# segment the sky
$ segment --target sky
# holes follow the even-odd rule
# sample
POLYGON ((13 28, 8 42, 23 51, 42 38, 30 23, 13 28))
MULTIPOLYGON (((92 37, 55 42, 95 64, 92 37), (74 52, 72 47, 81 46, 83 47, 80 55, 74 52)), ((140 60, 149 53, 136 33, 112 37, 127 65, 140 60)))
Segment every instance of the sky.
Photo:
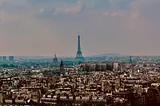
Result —
POLYGON ((0 0, 0 55, 30 56, 51 56, 56 53, 58 57, 59 56, 75 56, 77 49, 77 33, 79 32, 81 36, 81 41, 82 51, 85 56, 98 54, 109 53, 117 53, 129 55, 159 55, 160 51, 159 47, 160 43, 159 41, 160 37, 160 0, 0 0))

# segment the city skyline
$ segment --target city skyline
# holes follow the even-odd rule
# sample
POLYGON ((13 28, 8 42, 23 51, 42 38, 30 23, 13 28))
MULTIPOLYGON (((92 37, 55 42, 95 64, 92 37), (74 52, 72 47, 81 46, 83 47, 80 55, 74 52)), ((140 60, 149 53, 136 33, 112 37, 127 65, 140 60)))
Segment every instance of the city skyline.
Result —
POLYGON ((21 56, 51 56, 55 53, 59 56, 70 56, 75 57, 77 49, 77 32, 80 32, 81 37, 82 49, 84 56, 94 55, 98 54, 109 53, 116 53, 128 55, 160 55, 159 45, 160 45, 159 39, 160 29, 159 31, 160 23, 159 19, 160 17, 160 0, 94 0, 30 0, 0 0, 0 55, 8 55, 21 56))

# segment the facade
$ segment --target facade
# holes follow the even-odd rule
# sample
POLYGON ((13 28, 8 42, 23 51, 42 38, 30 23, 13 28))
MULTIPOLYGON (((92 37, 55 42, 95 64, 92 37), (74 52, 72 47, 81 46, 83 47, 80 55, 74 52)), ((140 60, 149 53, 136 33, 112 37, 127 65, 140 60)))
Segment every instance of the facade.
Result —
POLYGON ((14 56, 9 56, 9 61, 12 62, 14 61, 14 56))
POLYGON ((58 59, 55 53, 53 60, 53 64, 56 68, 58 66, 59 62, 58 63, 58 59))
POLYGON ((114 71, 118 71, 119 69, 119 63, 117 62, 113 62, 113 69, 114 71))
POLYGON ((7 61, 7 57, 5 56, 1 57, 4 59, 2 59, 4 63, 5 62, 7 61))
POLYGON ((53 62, 56 63, 58 62, 57 56, 55 55, 54 54, 53 62))
POLYGON ((113 67, 112 64, 106 63, 84 63, 86 64, 81 64, 80 68, 82 69, 80 70, 87 71, 108 71, 106 70, 112 71, 113 68, 111 67, 113 67))
POLYGON ((1 55, 0 57, 0 62, 4 61, 3 60, 3 57, 1 55))

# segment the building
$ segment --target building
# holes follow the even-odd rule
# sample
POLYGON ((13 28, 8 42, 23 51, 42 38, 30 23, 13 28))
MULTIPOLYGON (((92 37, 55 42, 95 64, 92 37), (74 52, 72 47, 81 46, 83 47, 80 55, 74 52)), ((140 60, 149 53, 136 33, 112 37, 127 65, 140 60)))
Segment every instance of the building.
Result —
POLYGON ((7 57, 5 56, 2 57, 3 62, 6 62, 7 61, 7 57))
POLYGON ((118 71, 119 69, 119 63, 117 62, 113 62, 113 69, 114 71, 118 71))
POLYGON ((0 62, 3 62, 3 58, 4 57, 0 56, 0 62))
POLYGON ((14 56, 9 56, 9 61, 12 62, 14 61, 14 56))
POLYGON ((56 63, 54 64, 58 63, 58 59, 55 53, 53 60, 53 63, 56 63))
POLYGON ((53 63, 54 67, 57 67, 59 64, 58 59, 56 55, 56 53, 53 58, 53 63))
POLYGON ((112 64, 104 62, 100 62, 96 63, 89 63, 81 64, 79 68, 81 69, 79 70, 88 71, 109 71, 107 70, 112 71, 113 69, 113 68, 112 64))

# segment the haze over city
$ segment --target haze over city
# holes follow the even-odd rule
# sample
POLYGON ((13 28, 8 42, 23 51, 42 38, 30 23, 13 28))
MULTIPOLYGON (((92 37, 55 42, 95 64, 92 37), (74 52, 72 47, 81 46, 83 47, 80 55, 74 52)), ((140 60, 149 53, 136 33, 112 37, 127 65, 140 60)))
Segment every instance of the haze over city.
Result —
POLYGON ((81 38, 81 44, 83 53, 85 56, 90 55, 108 53, 116 53, 132 55, 159 55, 160 53, 159 47, 160 43, 159 41, 160 27, 160 0, 0 0, 0 55, 30 56, 51 56, 55 53, 59 56, 75 56, 77 49, 77 32, 80 32, 81 38))

